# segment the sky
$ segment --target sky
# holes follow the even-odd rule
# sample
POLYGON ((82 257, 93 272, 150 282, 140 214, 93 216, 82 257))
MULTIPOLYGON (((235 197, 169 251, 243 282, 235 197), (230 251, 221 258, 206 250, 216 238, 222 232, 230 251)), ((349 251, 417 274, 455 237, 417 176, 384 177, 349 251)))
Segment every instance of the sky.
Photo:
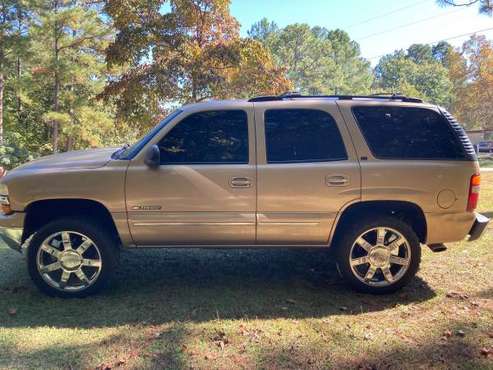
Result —
POLYGON ((478 32, 493 40, 493 17, 478 14, 478 6, 464 7, 439 7, 434 0, 271 0, 232 0, 231 12, 241 24, 241 33, 245 37, 252 24, 264 17, 275 22, 281 27, 294 23, 307 23, 312 26, 318 25, 331 29, 339 28, 348 32, 351 38, 360 44, 362 55, 374 64, 378 63, 378 58, 397 49, 405 49, 413 43, 432 43, 454 37, 447 41, 458 47, 470 36, 456 37, 456 36, 490 28, 490 31, 478 32))

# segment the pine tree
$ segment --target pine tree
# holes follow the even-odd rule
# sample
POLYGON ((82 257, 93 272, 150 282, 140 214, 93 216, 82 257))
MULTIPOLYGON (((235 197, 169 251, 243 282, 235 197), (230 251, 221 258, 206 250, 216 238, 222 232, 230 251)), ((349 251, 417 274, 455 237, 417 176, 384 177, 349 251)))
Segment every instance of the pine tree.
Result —
POLYGON ((9 68, 11 68, 14 55, 15 47, 20 41, 22 34, 20 30, 22 26, 21 19, 24 12, 24 2, 19 0, 1 0, 0 3, 0 145, 3 145, 4 141, 4 120, 5 112, 4 105, 6 82, 6 78, 9 68))
POLYGON ((105 81, 104 51, 109 41, 110 29, 99 15, 96 9, 77 0, 43 0, 39 7, 37 19, 32 31, 34 59, 33 80, 39 89, 38 96, 43 92, 49 98, 51 107, 44 112, 43 119, 49 126, 53 152, 59 151, 62 140, 66 150, 71 150, 76 142, 82 141, 89 145, 98 143, 98 135, 94 127, 86 127, 86 123, 95 126, 99 125, 102 130, 108 129, 112 122, 104 110, 95 103, 94 98, 102 89, 105 81), (84 122, 81 118, 86 117, 88 109, 100 113, 91 117, 95 122, 84 122))

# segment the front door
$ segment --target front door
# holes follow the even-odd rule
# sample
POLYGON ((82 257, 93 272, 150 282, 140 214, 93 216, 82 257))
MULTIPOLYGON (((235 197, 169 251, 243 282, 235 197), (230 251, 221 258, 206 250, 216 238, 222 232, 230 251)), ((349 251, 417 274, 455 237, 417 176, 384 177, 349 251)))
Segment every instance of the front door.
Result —
POLYGON ((136 245, 185 245, 189 244, 214 245, 255 244, 256 183, 254 122, 253 103, 238 103, 234 108, 214 110, 184 112, 168 125, 144 148, 143 152, 153 144, 159 145, 161 164, 158 169, 152 169, 144 164, 144 153, 140 153, 129 165, 126 182, 127 207, 130 231, 136 245))
POLYGON ((360 199, 360 168, 346 127, 335 103, 327 100, 307 102, 301 100, 272 103, 255 103, 256 113, 258 152, 258 209, 257 244, 316 245, 323 245, 328 243, 334 221, 339 211, 352 202, 360 199))

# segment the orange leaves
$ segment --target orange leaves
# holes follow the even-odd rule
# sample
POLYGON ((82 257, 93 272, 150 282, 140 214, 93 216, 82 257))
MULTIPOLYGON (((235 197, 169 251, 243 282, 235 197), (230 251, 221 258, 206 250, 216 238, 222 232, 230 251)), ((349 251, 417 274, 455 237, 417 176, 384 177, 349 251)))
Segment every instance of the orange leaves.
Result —
POLYGON ((175 0, 171 2, 161 1, 159 7, 154 0, 147 9, 143 1, 132 0, 133 7, 124 2, 125 12, 120 11, 118 5, 124 0, 108 0, 107 11, 112 16, 117 30, 117 37, 108 50, 108 62, 124 66, 131 63, 126 72, 117 80, 112 82, 106 89, 104 95, 117 101, 118 106, 128 114, 145 110, 141 102, 158 100, 156 105, 147 107, 148 111, 157 111, 160 106, 173 103, 195 102, 210 98, 221 98, 242 97, 259 94, 269 94, 287 91, 291 86, 283 70, 276 67, 270 54, 261 43, 248 39, 242 39, 239 34, 239 24, 229 11, 230 0, 175 0), (161 10, 168 3, 167 13, 161 10))
POLYGON ((449 75, 454 85, 456 98, 453 103, 452 109, 459 119, 465 123, 468 128, 480 128, 489 129, 493 128, 493 108, 491 103, 493 100, 493 44, 485 38, 480 36, 472 36, 463 46, 460 51, 451 53, 449 75))

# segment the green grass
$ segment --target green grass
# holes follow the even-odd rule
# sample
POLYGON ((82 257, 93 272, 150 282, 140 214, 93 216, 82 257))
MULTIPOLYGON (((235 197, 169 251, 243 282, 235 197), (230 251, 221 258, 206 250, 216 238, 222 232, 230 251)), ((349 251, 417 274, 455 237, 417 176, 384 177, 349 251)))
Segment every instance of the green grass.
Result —
MULTIPOLYGON (((22 256, 0 245, 0 368, 93 369, 106 366, 128 369, 153 368, 202 368, 206 369, 263 368, 271 369, 332 368, 493 368, 493 355, 481 354, 493 349, 493 233, 490 229, 481 241, 450 244, 447 253, 433 254, 424 248, 422 268, 410 285, 395 295, 375 296, 357 294, 344 286, 333 264, 323 251, 275 250, 190 250, 132 251, 122 255, 122 265, 113 288, 94 298, 66 300, 49 298, 39 293, 29 281, 22 256)), ((493 212, 493 174, 484 173, 480 207, 483 212, 493 212)))
POLYGON ((479 163, 481 168, 493 168, 493 157, 490 155, 486 156, 480 156, 479 159, 479 163))

